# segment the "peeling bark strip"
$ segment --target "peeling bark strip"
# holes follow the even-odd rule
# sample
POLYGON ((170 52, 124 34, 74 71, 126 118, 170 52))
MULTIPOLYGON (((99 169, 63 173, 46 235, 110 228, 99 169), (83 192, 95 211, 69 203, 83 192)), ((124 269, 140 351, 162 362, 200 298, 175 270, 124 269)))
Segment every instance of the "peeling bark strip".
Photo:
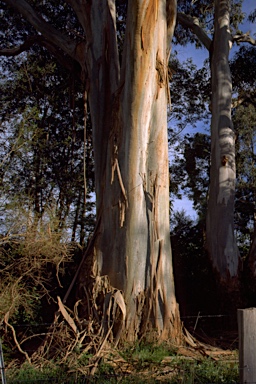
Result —
POLYGON ((111 285, 124 292, 127 315, 125 319, 124 330, 127 339, 134 340, 146 330, 157 329, 161 337, 180 337, 180 328, 175 329, 179 321, 177 305, 175 298, 169 230, 169 178, 167 124, 166 59, 167 60, 166 34, 167 30, 166 21, 165 1, 151 0, 143 1, 133 0, 129 2, 125 43, 122 64, 119 90, 114 102, 116 113, 110 114, 114 120, 110 124, 113 128, 108 146, 102 198, 103 202, 102 220, 95 251, 101 275, 109 276, 111 285), (118 177, 113 177, 116 170, 118 177))
POLYGON ((162 61, 161 60, 158 56, 158 51, 157 53, 156 60, 156 64, 157 76, 158 80, 157 80, 160 87, 162 88, 162 86, 166 84, 167 77, 166 73, 167 65, 162 61))
POLYGON ((70 315, 69 315, 62 302, 59 296, 57 296, 58 303, 59 309, 62 314, 64 318, 70 326, 76 335, 77 332, 78 334, 78 330, 76 325, 74 321, 70 315))
POLYGON ((115 170, 117 171, 118 179, 122 193, 122 196, 124 198, 119 200, 120 220, 120 226, 123 227, 125 219, 125 209, 128 208, 128 203, 127 194, 123 183, 121 174, 117 158, 116 158, 112 167, 112 169, 111 184, 112 184, 114 180, 114 176, 115 170))
POLYGON ((141 7, 141 14, 137 17, 141 17, 141 20, 143 20, 141 28, 141 49, 146 51, 150 50, 152 43, 151 44, 152 34, 151 27, 157 20, 157 16, 158 4, 159 0, 155 0, 151 1, 146 3, 148 4, 144 7, 141 7))

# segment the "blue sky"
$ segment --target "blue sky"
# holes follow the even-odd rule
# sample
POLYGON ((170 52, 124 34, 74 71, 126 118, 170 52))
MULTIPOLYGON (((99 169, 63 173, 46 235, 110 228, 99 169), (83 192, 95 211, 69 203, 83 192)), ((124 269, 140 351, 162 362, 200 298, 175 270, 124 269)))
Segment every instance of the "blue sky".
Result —
MULTIPOLYGON (((194 46, 190 46, 182 47, 174 47, 178 52, 178 56, 181 61, 185 61, 187 59, 192 57, 193 61, 198 67, 202 67, 204 61, 208 56, 208 51, 204 48, 195 50, 194 46)), ((250 32, 251 36, 256 37, 256 23, 251 23, 246 19, 250 13, 256 9, 256 0, 244 0, 243 5, 243 11, 245 14, 245 18, 243 23, 240 27, 241 31, 245 33, 250 32)), ((180 210, 184 209, 191 218, 196 219, 197 215, 193 208, 193 202, 184 197, 181 199, 176 199, 174 203, 174 210, 180 210)), ((237 45, 233 45, 231 52, 231 57, 237 49, 237 45)), ((193 128, 190 129, 194 133, 197 131, 193 128)), ((200 126, 200 121, 198 125, 200 126)))

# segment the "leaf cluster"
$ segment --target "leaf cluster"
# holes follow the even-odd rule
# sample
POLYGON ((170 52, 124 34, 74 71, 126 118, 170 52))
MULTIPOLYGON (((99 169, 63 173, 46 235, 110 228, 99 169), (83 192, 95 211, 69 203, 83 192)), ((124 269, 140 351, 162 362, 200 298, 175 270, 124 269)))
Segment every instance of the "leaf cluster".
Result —
POLYGON ((232 59, 230 63, 234 92, 242 92, 255 91, 256 85, 256 70, 255 66, 256 58, 256 48, 249 46, 241 46, 232 59))
POLYGON ((197 210, 200 216, 205 218, 206 202, 208 192, 210 165, 210 140, 209 136, 203 133, 196 133, 194 136, 186 135, 182 143, 178 143, 176 152, 174 155, 174 159, 171 164, 170 170, 173 177, 171 181, 171 191, 178 197, 180 197, 182 193, 184 194, 193 201, 194 209, 197 210), (175 189, 175 185, 179 185, 179 190, 175 189))
MULTIPOLYGON (((2 109, 1 114, 1 124, 0 128, 2 132, 0 157, 2 188, 1 192, 3 200, 8 194, 8 205, 10 200, 20 198, 22 204, 32 204, 34 211, 38 214, 43 214, 45 209, 49 206, 54 206, 61 227, 69 220, 74 223, 74 219, 81 222, 75 226, 80 227, 84 233, 84 171, 84 137, 83 100, 81 86, 73 74, 68 73, 40 48, 36 48, 20 61, 15 62, 14 71, 11 63, 6 63, 1 78, 3 92, 1 96, 2 109)), ((88 116, 87 127, 87 138, 85 158, 88 197, 94 187, 90 115, 88 116)), ((88 214, 92 216, 93 204, 88 203, 89 209, 88 214)), ((85 234, 81 238, 83 243, 85 234)))
MULTIPOLYGON (((191 16, 198 24, 210 38, 213 38, 214 32, 214 2, 207 0, 199 1, 183 0, 179 1, 177 5, 178 13, 182 13, 191 16)), ((193 44, 197 48, 202 48, 203 46, 201 41, 197 37, 189 28, 178 23, 176 27, 174 39, 174 44, 178 44, 184 46, 188 44, 193 44)), ((231 0, 230 3, 230 19, 231 33, 236 33, 239 29, 239 24, 241 24, 243 20, 245 15, 242 11, 242 0, 231 0)))

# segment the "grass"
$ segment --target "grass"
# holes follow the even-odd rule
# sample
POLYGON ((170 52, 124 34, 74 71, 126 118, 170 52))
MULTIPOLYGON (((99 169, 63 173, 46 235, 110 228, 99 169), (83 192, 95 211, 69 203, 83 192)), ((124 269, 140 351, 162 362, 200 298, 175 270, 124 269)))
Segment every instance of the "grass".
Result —
POLYGON ((225 383, 230 384, 239 382, 238 365, 236 359, 231 361, 217 360, 200 356, 193 358, 189 358, 186 356, 178 355, 176 351, 166 344, 156 344, 146 342, 142 343, 137 343, 132 346, 127 345, 118 351, 107 351, 101 359, 94 376, 90 376, 88 366, 90 367, 90 356, 86 355, 76 363, 72 368, 54 363, 49 364, 42 369, 38 369, 26 363, 19 369, 11 370, 7 370, 7 384, 49 384, 47 383, 76 384, 84 383, 91 384, 112 384, 116 383, 129 384, 133 383, 138 384, 149 383, 147 384, 159 383, 182 384, 198 384, 225 383))
POLYGON ((7 383, 12 384, 41 383, 39 384, 48 383, 58 383, 64 382, 66 376, 64 370, 57 366, 55 367, 47 367, 41 370, 36 368, 31 365, 24 363, 20 369, 13 369, 7 370, 7 383))

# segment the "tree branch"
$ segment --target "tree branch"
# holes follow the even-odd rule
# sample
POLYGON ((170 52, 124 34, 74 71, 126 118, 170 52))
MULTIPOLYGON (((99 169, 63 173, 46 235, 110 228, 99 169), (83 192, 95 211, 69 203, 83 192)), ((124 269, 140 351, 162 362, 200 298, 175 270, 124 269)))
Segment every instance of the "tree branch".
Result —
MULTIPOLYGON (((58 61, 58 62, 68 70, 74 72, 75 60, 66 55, 58 48, 53 44, 52 44, 42 36, 38 35, 36 36, 32 36, 28 37, 26 41, 20 45, 16 47, 12 48, 5 48, 0 50, 0 56, 5 56, 7 57, 16 56, 23 52, 28 50, 35 44, 37 44, 46 48, 58 61)), ((81 67, 77 74, 79 78, 81 75, 81 67)))
POLYGON ((256 40, 251 37, 249 32, 248 32, 244 34, 238 34, 233 36, 232 39, 234 43, 235 41, 238 45, 240 42, 246 42, 252 45, 256 45, 256 40))
POLYGON ((199 24, 199 20, 197 18, 187 15, 183 13, 178 13, 177 16, 177 20, 182 26, 190 29, 198 38, 208 51, 210 51, 210 48, 212 41, 209 37, 200 26, 199 24))
POLYGON ((245 93, 241 95, 238 96, 232 103, 232 108, 236 108, 240 105, 248 103, 254 106, 256 106, 256 92, 253 92, 249 93, 245 93))
POLYGON ((40 44, 42 44, 43 37, 38 35, 39 36, 32 36, 28 37, 26 41, 22 44, 16 47, 12 48, 5 48, 0 50, 0 56, 5 56, 9 57, 12 56, 16 56, 25 51, 29 50, 31 47, 33 45, 37 43, 40 44))
POLYGON ((31 25, 49 41, 53 44, 61 49, 67 54, 71 57, 76 60, 78 59, 76 52, 77 43, 69 38, 68 36, 62 33, 51 25, 51 24, 45 21, 42 17, 38 15, 32 7, 24 0, 2 0, 7 4, 12 7, 22 15, 31 25))

